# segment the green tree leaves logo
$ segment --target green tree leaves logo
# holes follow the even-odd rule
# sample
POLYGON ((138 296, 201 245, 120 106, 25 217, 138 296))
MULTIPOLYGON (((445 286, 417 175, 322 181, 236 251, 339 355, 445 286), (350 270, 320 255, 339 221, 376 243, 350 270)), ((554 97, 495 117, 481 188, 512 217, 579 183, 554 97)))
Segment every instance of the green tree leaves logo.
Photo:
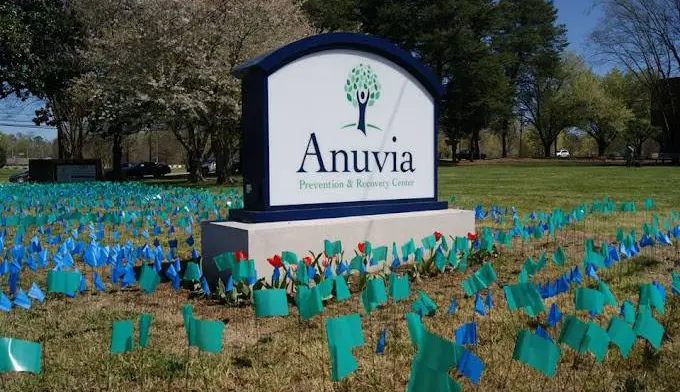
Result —
MULTIPOLYGON (((381 87, 377 75, 370 65, 360 64, 350 71, 344 87, 347 100, 355 107, 359 109, 359 118, 357 123, 352 125, 356 125, 356 128, 366 134, 366 108, 374 105, 376 101, 380 98, 380 93, 381 87)), ((369 127, 378 128, 369 124, 369 127)))

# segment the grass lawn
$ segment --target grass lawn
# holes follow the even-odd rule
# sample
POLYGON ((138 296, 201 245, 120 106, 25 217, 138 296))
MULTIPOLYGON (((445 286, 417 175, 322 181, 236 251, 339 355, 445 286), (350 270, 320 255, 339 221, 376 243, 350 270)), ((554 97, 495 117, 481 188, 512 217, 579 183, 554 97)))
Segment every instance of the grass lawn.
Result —
MULTIPOLYGON (((501 285, 515 282, 526 257, 537 259, 544 250, 549 256, 560 245, 569 257, 564 269, 550 262, 536 276, 537 283, 556 278, 582 261, 584 239, 592 236, 597 247, 603 241, 614 241, 615 228, 635 229, 639 236, 643 222, 651 222, 653 214, 642 210, 642 200, 648 196, 656 200, 661 221, 671 209, 680 210, 680 168, 662 167, 629 168, 556 163, 514 165, 476 164, 440 168, 440 199, 447 200, 455 194, 457 207, 472 208, 477 204, 516 207, 521 216, 535 210, 548 212, 557 206, 566 209, 607 196, 618 202, 638 201, 638 213, 593 214, 574 226, 559 232, 556 238, 524 241, 515 238, 512 249, 503 249, 492 262, 499 279, 491 288, 495 306, 487 317, 473 314, 474 298, 465 297, 460 283, 479 267, 473 265, 464 273, 456 270, 411 283, 411 296, 407 301, 389 305, 364 315, 356 293, 345 303, 328 302, 323 318, 360 312, 366 345, 352 350, 359 368, 343 381, 331 384, 329 359, 322 316, 301 322, 293 305, 289 318, 255 319, 252 308, 230 308, 208 299, 190 299, 186 290, 176 294, 165 282, 151 296, 136 289, 114 290, 104 294, 85 293, 69 299, 52 298, 28 311, 17 309, 0 315, 0 335, 43 342, 43 374, 3 374, 0 383, 1 391, 172 391, 176 390, 215 391, 339 391, 366 392, 405 390, 415 350, 403 317, 421 289, 440 307, 435 315, 422 320, 428 330, 450 340, 454 329, 465 323, 477 321, 479 345, 466 347, 486 364, 478 387, 452 369, 449 373, 468 391, 677 391, 677 367, 680 362, 680 298, 670 291, 670 273, 680 256, 677 240, 672 247, 643 248, 641 256, 597 273, 608 285, 620 305, 626 298, 637 305, 639 284, 656 280, 666 285, 665 315, 653 314, 667 331, 660 351, 656 351, 640 338, 626 360, 612 344, 603 363, 596 363, 592 354, 577 355, 563 344, 555 378, 548 379, 512 358, 517 331, 541 324, 556 341, 561 324, 554 328, 545 327, 546 313, 533 320, 521 311, 508 312, 501 285), (226 323, 222 354, 188 353, 180 307, 191 301, 196 318, 221 320, 226 323), (108 354, 112 321, 136 317, 143 312, 154 315, 148 348, 114 356, 108 354), (388 328, 385 354, 375 355, 375 347, 380 329, 388 328), (458 310, 450 317, 445 313, 452 298, 458 301, 458 310)), ((544 300, 547 309, 555 302, 564 314, 573 313, 573 284, 569 293, 544 300)), ((612 316, 618 314, 618 307, 606 306, 604 312, 591 320, 606 329, 612 316)), ((31 278, 44 283, 44 274, 22 274, 21 287, 30 287, 31 278)), ((510 227, 485 219, 478 226, 510 227)), ((597 283, 589 277, 583 285, 597 289, 597 283)), ((169 186, 184 186, 182 180, 162 183, 169 186)), ((211 186, 213 192, 222 192, 222 188, 211 186)), ((90 285, 88 269, 82 268, 90 285)), ((347 251, 355 244, 343 244, 347 251)), ((321 249, 322 243, 309 245, 321 249)), ((5 250, 12 245, 6 239, 5 250)), ((6 287, 4 275, 0 287, 6 287)), ((590 320, 581 312, 581 320, 590 320)))

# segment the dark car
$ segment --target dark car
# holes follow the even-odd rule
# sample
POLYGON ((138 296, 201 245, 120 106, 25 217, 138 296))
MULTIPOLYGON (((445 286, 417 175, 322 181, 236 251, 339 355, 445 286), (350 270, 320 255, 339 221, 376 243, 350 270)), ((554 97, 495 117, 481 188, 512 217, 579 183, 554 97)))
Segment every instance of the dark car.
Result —
MULTIPOLYGON (((169 166, 163 163, 149 162, 139 162, 135 163, 121 163, 121 170, 123 178, 128 179, 141 179, 148 176, 152 176, 156 178, 160 178, 167 174, 171 173, 171 170, 169 166)), ((106 174, 107 179, 112 179, 113 174, 113 170, 109 169, 106 174)))
MULTIPOLYGON (((472 160, 472 153, 470 150, 464 149, 465 150, 460 150, 457 154, 457 158, 460 160, 472 160)), ((486 159, 487 155, 483 153, 481 153, 479 157, 475 157, 475 159, 486 159)))
POLYGON ((9 181, 15 183, 21 183, 30 181, 29 172, 30 171, 26 170, 21 172, 14 174, 9 177, 9 181))

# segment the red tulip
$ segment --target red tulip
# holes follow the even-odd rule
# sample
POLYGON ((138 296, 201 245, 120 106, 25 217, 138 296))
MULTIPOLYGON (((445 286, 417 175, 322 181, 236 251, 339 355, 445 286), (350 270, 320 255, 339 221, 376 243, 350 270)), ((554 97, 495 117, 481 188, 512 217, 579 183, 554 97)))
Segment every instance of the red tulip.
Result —
POLYGON ((365 242, 364 244, 363 242, 358 244, 358 248, 359 252, 363 254, 365 251, 365 242))
POLYGON ((435 231, 434 234, 435 240, 438 241, 439 241, 442 235, 440 232, 435 231))
POLYGON ((243 259, 247 259, 247 253, 245 252, 240 251, 236 251, 235 254, 235 262, 238 262, 243 259))
POLYGON ((473 241, 477 238, 477 235, 473 233, 468 233, 467 236, 468 240, 473 241))
POLYGON ((283 267, 282 260, 281 258, 278 254, 271 258, 268 258, 267 260, 274 268, 278 268, 283 267))
POLYGON ((306 266, 309 266, 310 265, 312 261, 311 257, 307 256, 303 258, 303 261, 306 266))

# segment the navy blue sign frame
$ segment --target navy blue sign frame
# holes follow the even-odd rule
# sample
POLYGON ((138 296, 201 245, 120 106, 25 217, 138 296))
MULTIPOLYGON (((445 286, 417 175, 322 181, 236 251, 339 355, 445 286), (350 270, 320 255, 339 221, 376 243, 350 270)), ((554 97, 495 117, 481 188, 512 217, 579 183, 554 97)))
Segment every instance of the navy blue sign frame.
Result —
POLYGON ((230 209, 229 220, 252 223, 316 219, 446 209, 449 204, 437 201, 438 189, 437 171, 438 167, 438 104, 443 88, 434 74, 407 52, 399 48, 390 42, 373 36, 353 33, 328 33, 305 38, 244 62, 234 70, 233 74, 242 79, 242 109, 243 135, 241 151, 241 160, 243 175, 244 209, 230 209), (295 60, 309 54, 338 49, 353 50, 374 54, 395 63, 419 81, 433 98, 434 106, 434 174, 434 197, 427 198, 367 201, 277 206, 271 206, 270 201, 269 176, 268 76, 295 60))

